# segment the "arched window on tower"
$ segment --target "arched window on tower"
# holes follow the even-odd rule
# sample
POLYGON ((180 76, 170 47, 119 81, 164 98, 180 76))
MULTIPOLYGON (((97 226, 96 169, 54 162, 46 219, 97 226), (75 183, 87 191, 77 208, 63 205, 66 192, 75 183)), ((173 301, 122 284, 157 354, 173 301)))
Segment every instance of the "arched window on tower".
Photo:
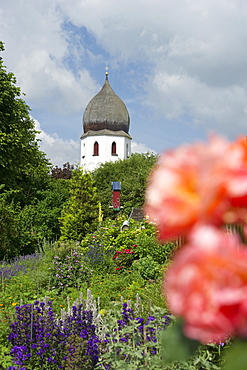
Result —
POLYGON ((126 155, 128 159, 129 157, 129 151, 128 142, 126 145, 126 155))
POLYGON ((93 150, 93 154, 94 156, 98 156, 99 154, 99 145, 97 141, 95 141, 94 144, 93 150))
POLYGON ((112 144, 111 151, 111 155, 116 156, 117 154, 116 142, 114 141, 112 144))
POLYGON ((85 144, 84 142, 83 147, 82 157, 84 160, 85 156, 85 144))

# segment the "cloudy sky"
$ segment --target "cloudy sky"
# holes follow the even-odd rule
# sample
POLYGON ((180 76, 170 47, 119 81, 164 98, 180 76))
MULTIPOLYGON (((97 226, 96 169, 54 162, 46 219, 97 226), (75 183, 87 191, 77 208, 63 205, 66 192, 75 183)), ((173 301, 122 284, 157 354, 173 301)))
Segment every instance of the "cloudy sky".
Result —
POLYGON ((218 132, 231 139, 241 134, 247 135, 247 0, 56 0, 9 0, 0 2, 0 20, 1 40, 5 43, 4 64, 17 76, 17 84, 26 95, 24 99, 31 108, 31 114, 41 132, 41 147, 56 166, 66 162, 75 163, 79 161, 79 145, 82 132, 82 116, 87 103, 100 89, 104 83, 106 63, 109 68, 109 80, 113 89, 124 101, 129 111, 131 119, 130 133, 134 141, 133 150, 140 152, 150 150, 160 153, 166 149, 207 137, 209 132, 218 132))

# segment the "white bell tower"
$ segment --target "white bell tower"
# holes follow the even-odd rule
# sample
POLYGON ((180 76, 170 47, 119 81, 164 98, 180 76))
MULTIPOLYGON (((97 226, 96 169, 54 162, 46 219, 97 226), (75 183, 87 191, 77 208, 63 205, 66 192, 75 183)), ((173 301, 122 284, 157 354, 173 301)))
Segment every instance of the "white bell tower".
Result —
POLYGON ((108 72, 106 72, 106 77, 105 82, 101 90, 91 99, 86 108, 83 117, 83 126, 84 132, 81 138, 81 155, 80 164, 85 170, 92 171, 100 164, 110 161, 115 161, 119 159, 127 159, 131 154, 131 137, 129 134, 129 130, 130 120, 128 111, 124 103, 115 93, 111 87, 108 80, 108 72))

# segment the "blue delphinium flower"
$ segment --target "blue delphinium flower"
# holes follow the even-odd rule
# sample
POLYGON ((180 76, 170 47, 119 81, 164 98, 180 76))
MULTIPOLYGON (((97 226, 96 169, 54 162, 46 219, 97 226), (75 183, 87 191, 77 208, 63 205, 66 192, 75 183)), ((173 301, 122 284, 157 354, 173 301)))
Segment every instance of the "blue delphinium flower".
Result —
MULTIPOLYGON (((47 364, 50 369, 66 368, 70 368, 70 360, 74 364, 86 362, 88 370, 94 367, 98 360, 99 353, 98 346, 99 341, 95 333, 95 326, 92 324, 93 316, 91 311, 84 311, 82 305, 72 307, 72 314, 66 316, 64 320, 57 320, 52 309, 52 302, 43 303, 35 300, 34 304, 30 304, 19 307, 16 307, 16 321, 11 324, 11 331, 8 338, 12 345, 11 354, 13 363, 20 369, 20 366, 38 367, 47 364)), ((78 364, 78 369, 86 369, 78 364)), ((15 369, 15 367, 11 367, 7 370, 15 369)))
MULTIPOLYGON (((145 355, 148 350, 149 355, 153 356, 157 354, 157 332, 168 325, 171 321, 169 315, 165 315, 162 319, 156 320, 158 319, 151 315, 145 319, 141 317, 137 317, 131 307, 129 307, 127 303, 123 303, 122 306, 121 317, 117 321, 118 328, 114 329, 112 335, 107 334, 102 342, 106 351, 109 344, 114 344, 115 348, 115 355, 119 357, 126 362, 131 362, 131 355, 129 350, 127 356, 124 352, 124 343, 126 346, 133 345, 133 340, 136 347, 139 347, 143 354, 143 359, 145 359, 145 355), (118 347, 119 342, 123 343, 118 347), (149 341, 150 345, 146 346, 149 341), (128 326, 131 329, 128 331, 128 326)), ((111 364, 107 361, 100 362, 101 368, 108 370, 112 369, 111 364)))

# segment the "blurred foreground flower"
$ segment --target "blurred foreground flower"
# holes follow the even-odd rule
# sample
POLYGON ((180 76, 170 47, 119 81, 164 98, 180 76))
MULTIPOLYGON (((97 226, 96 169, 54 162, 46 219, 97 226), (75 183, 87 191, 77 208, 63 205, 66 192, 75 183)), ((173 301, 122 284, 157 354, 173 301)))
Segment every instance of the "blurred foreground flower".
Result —
POLYGON ((176 254, 172 263, 165 276, 163 288, 167 301, 169 307, 172 313, 183 318, 185 322, 184 329, 185 335, 191 338, 199 340, 206 343, 211 342, 219 343, 234 335, 247 338, 247 250, 240 243, 236 235, 229 236, 225 233, 211 226, 204 226, 195 229, 191 235, 188 244, 181 248, 176 254))
POLYGON ((208 224, 219 226, 225 223, 233 223, 247 220, 246 210, 236 208, 244 199, 247 206, 247 147, 244 139, 240 139, 233 144, 218 136, 212 136, 207 143, 199 143, 183 146, 173 151, 167 152, 162 155, 159 162, 151 174, 146 194, 145 212, 151 221, 155 222, 158 228, 159 236, 161 240, 187 235, 195 224, 208 224))

